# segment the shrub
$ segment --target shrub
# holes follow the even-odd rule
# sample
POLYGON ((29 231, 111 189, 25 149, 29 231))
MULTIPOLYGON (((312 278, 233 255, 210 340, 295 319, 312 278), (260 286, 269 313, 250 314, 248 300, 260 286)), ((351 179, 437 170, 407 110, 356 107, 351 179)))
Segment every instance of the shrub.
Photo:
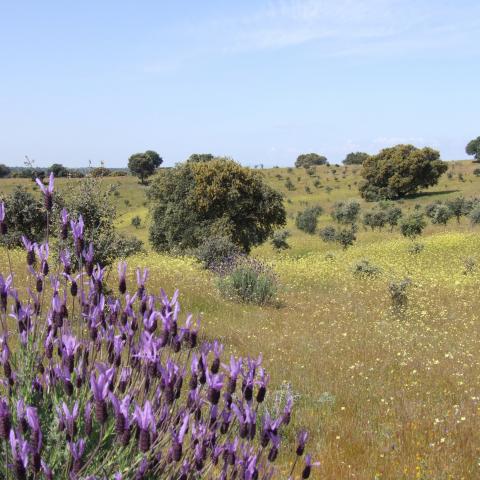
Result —
POLYGON ((477 205, 477 206, 473 208, 469 214, 469 218, 472 225, 476 225, 480 224, 480 205, 477 205))
POLYGON ((111 172, 110 169, 109 169, 105 167, 101 166, 99 167, 94 168, 90 171, 90 175, 93 177, 106 177, 110 176, 111 172))
POLYGON ((353 272, 354 276, 364 278, 373 278, 379 276, 381 272, 380 268, 372 264, 367 260, 361 260, 354 265, 353 272))
POLYGON ((302 212, 298 212, 295 221, 297 228, 305 232, 310 234, 314 234, 316 230, 317 224, 317 220, 322 211, 322 207, 316 206, 318 207, 307 208, 302 212))
POLYGON ((476 168, 473 170, 473 174, 478 177, 480 177, 480 168, 476 168))
POLYGON ((394 147, 383 149, 379 154, 366 158, 362 167, 362 174, 364 181, 360 187, 361 196, 369 201, 380 199, 393 199, 414 193, 421 189, 436 185, 440 176, 447 171, 448 166, 445 162, 441 161, 439 152, 430 148, 419 149, 411 145, 398 145, 394 147))
POLYGON ((349 201, 345 201, 335 203, 331 215, 333 219, 337 222, 341 224, 348 225, 352 225, 355 223, 360 212, 360 204, 354 200, 349 201))
POLYGON ((305 154, 302 154, 298 156, 294 167, 298 168, 302 167, 307 168, 318 165, 323 165, 327 164, 327 157, 323 156, 316 153, 309 153, 305 154))
POLYGON ((464 269, 463 274, 466 275, 473 273, 476 269, 477 268, 477 264, 476 260, 472 257, 469 257, 464 260, 464 269))
POLYGON ((326 242, 334 242, 336 239, 336 231, 335 227, 331 226, 327 226, 320 230, 319 234, 322 240, 326 242))
POLYGON ((480 136, 479 136, 468 143, 466 147, 466 152, 468 155, 472 155, 474 157, 474 161, 479 162, 480 160, 480 136))
POLYGON ((369 212, 365 212, 363 218, 363 223, 365 227, 370 227, 373 231, 376 227, 379 231, 384 227, 387 222, 386 212, 382 210, 374 210, 369 212))
POLYGON ((409 254, 416 255, 420 253, 424 250, 425 246, 423 244, 416 242, 415 242, 409 246, 408 251, 409 254))
POLYGON ((433 224, 437 224, 446 225, 452 216, 452 212, 447 205, 439 203, 434 205, 434 209, 430 210, 428 216, 430 217, 433 224))
POLYGON ((447 200, 446 204, 452 213, 452 215, 456 217, 458 224, 460 221, 460 217, 466 215, 467 211, 467 204, 464 198, 462 197, 456 197, 456 198, 449 200, 447 200))
POLYGON ((422 234, 423 230, 426 225, 423 214, 418 213, 414 213, 404 218, 400 224, 400 230, 403 235, 408 238, 414 238, 422 234))
POLYGON ((207 238, 194 252, 195 257, 202 262, 204 268, 212 270, 217 270, 221 269, 223 265, 232 263, 243 252, 240 248, 232 242, 229 238, 220 236, 214 236, 207 238))
POLYGON ((219 277, 217 283, 220 293, 226 298, 247 303, 251 303, 259 305, 274 303, 278 289, 277 279, 271 270, 261 263, 255 260, 247 258, 238 258, 235 263, 227 274, 219 277))
MULTIPOLYGON (((93 263, 99 263, 102 267, 112 264, 116 258, 125 258, 142 250, 142 243, 139 239, 132 237, 126 237, 118 233, 115 227, 115 221, 117 216, 112 197, 116 190, 114 186, 103 188, 99 179, 94 177, 85 177, 63 194, 57 194, 55 200, 55 213, 63 209, 70 212, 70 219, 78 219, 80 215, 84 224, 85 249, 91 242, 95 253, 93 263)), ((59 219, 59 214, 56 218, 54 233, 59 239, 66 236, 64 232, 69 228, 69 218, 59 219)), ((58 254, 64 248, 63 241, 58 241, 56 246, 58 254)))
POLYGON ((274 232, 274 233, 271 240, 272 245, 275 250, 283 250, 291 248, 287 242, 287 238, 290 236, 290 232, 287 229, 282 231, 278 231, 274 232))
POLYGON ((34 241, 39 241, 43 234, 46 220, 46 216, 41 202, 22 186, 16 186, 12 192, 4 200, 6 208, 9 213, 4 222, 7 233, 0 238, 0 243, 11 246, 22 246, 22 235, 34 241))
POLYGON ((294 191, 296 188, 290 178, 287 178, 284 184, 288 191, 294 191))
POLYGON ((176 249, 183 250, 198 248, 209 236, 225 236, 248 253, 252 247, 263 243, 272 235, 273 231, 286 223, 286 214, 282 195, 266 184, 261 173, 241 166, 233 161, 225 159, 215 159, 211 161, 195 163, 188 162, 171 169, 161 171, 154 179, 148 191, 152 216, 150 231, 150 238, 153 248, 158 251, 176 249))
POLYGON ((345 165, 360 165, 370 156, 366 153, 362 152, 351 152, 353 153, 349 153, 343 161, 344 166, 345 165))
POLYGON ((141 225, 141 220, 140 216, 136 215, 137 216, 132 217, 131 221, 131 225, 138 229, 141 225))
POLYGON ((335 240, 341 245, 343 249, 347 249, 349 246, 353 245, 356 240, 356 234, 353 228, 342 228, 337 232, 335 240))
MULTIPOLYGON (((80 221, 73 219, 72 241, 75 247, 64 256, 79 256, 76 263, 82 266, 78 277, 65 272, 67 263, 49 263, 47 242, 33 246, 39 261, 35 265, 29 261, 29 271, 37 294, 14 290, 12 276, 0 276, 1 301, 0 308, 2 318, 6 318, 6 312, 14 312, 15 320, 10 331, 2 320, 0 343, 0 440, 8 453, 1 452, 0 478, 90 479, 111 478, 121 479, 185 478, 209 478, 216 463, 227 479, 236 476, 247 464, 253 478, 266 478, 271 475, 285 428, 290 422, 293 399, 288 396, 279 413, 256 429, 257 418, 269 418, 263 404, 269 397, 268 377, 261 365, 261 359, 238 359, 222 362, 223 346, 217 341, 198 346, 198 327, 189 315, 180 329, 178 290, 170 299, 162 289, 159 294, 148 292, 148 270, 137 270, 136 285, 127 276, 127 264, 121 261, 118 270, 118 295, 105 296, 106 272, 99 264, 90 269, 89 261, 78 247, 84 240, 80 221)), ((303 455, 306 436, 302 432, 297 445, 298 458, 303 455)), ((53 192, 46 191, 50 214, 53 192)), ((310 469, 312 462, 307 454, 304 468, 310 469)))
POLYGON ((400 281, 394 281, 390 282, 389 286, 389 290, 392 306, 397 309, 402 309, 407 306, 408 298, 407 294, 408 292, 408 288, 411 284, 411 281, 408 277, 400 281))
POLYGON ((390 226, 392 232, 395 226, 397 226, 403 214, 401 208, 394 206, 388 206, 382 211, 384 211, 386 223, 390 226))

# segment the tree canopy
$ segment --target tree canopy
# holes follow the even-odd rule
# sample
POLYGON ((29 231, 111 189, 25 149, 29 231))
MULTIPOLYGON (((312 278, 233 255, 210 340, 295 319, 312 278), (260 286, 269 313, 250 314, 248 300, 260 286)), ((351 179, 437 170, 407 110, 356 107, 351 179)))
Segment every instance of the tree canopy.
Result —
POLYGON ((396 199, 434 185, 438 182, 440 176, 448 170, 448 165, 440 159, 440 153, 436 150, 427 147, 420 149, 410 145, 398 145, 393 147, 381 150, 379 154, 368 157, 363 163, 362 174, 364 180, 360 187, 360 193, 366 200, 391 199, 396 199))
POLYGON ((298 168, 302 167, 306 168, 317 165, 323 165, 327 164, 327 157, 323 156, 316 153, 309 153, 305 154, 302 154, 298 156, 294 166, 298 168))
POLYGON ((194 153, 190 155, 190 156, 187 160, 187 162, 199 163, 200 162, 207 162, 212 160, 217 157, 210 153, 194 153))
POLYGON ((479 162, 480 162, 480 136, 475 139, 471 140, 467 145, 466 148, 466 152, 469 156, 470 155, 474 156, 474 161, 479 162))
POLYGON ((63 177, 67 177, 68 175, 68 169, 61 164, 57 163, 54 163, 49 167, 48 172, 49 172, 53 173, 56 178, 63 177))
POLYGON ((145 185, 145 179, 154 174, 156 169, 163 163, 163 160, 156 151, 148 150, 146 152, 133 154, 129 159, 128 163, 128 167, 131 173, 139 178, 141 183, 145 185))
POLYGON ((11 169, 7 166, 3 164, 0 164, 0 178, 5 178, 11 175, 11 169))
POLYGON ((345 165, 361 165, 367 159, 369 155, 367 153, 361 152, 350 152, 343 161, 344 166, 345 165))
POLYGON ((275 229, 285 224, 286 216, 282 195, 267 185, 259 173, 226 159, 215 159, 208 162, 185 162, 172 169, 160 171, 153 180, 148 192, 151 205, 152 222, 150 230, 150 240, 155 250, 184 250, 196 248, 210 236, 220 236, 228 238, 247 252, 255 245, 263 243, 271 236, 275 229))

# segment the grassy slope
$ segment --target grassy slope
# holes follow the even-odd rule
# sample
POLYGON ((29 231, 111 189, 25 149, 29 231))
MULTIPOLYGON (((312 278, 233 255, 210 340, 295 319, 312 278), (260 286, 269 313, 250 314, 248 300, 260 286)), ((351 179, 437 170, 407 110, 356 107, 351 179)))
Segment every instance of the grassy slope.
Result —
MULTIPOLYGON (((262 352, 276 390, 285 380, 298 396, 295 427, 307 426, 313 437, 310 445, 322 462, 319 478, 394 478, 476 478, 480 476, 479 457, 480 424, 478 412, 480 398, 479 299, 480 273, 463 275, 465 257, 473 257, 480 261, 480 236, 464 219, 459 226, 452 220, 447 227, 429 226, 422 240, 425 250, 414 257, 406 252, 410 243, 396 233, 359 231, 357 245, 346 251, 322 242, 319 237, 303 234, 294 227, 293 215, 307 204, 320 204, 326 211, 320 220, 321 226, 330 223, 329 210, 336 200, 358 197, 355 186, 358 167, 337 167, 337 181, 329 168, 320 167, 317 173, 324 188, 317 189, 303 170, 274 169, 263 171, 269 183, 287 194, 291 250, 277 255, 268 244, 256 249, 253 254, 272 263, 281 281, 281 308, 240 305, 224 301, 216 293, 213 278, 189 259, 177 259, 151 253, 131 260, 130 265, 145 264, 152 269, 151 281, 171 292, 177 287, 182 290, 183 310, 202 315, 205 335, 221 338, 228 350, 241 354, 262 352), (399 316, 389 307, 388 282, 406 277, 412 278, 409 306, 404 315, 399 316), (352 277, 352 264, 364 258, 379 266, 383 272, 377 279, 361 280, 352 277), (297 188, 289 193, 283 185, 288 174, 297 188), (304 192, 308 184, 313 194, 304 192)), ((118 226, 123 231, 135 234, 145 240, 148 236, 148 216, 143 191, 133 178, 118 178, 120 196, 116 198, 119 213, 118 226), (133 215, 140 215, 144 226, 137 230, 129 224, 133 215)), ((445 177, 429 194, 406 200, 402 205, 404 209, 461 194, 471 196, 480 193, 480 180, 471 173, 475 166, 470 162, 451 163, 452 179, 445 177), (457 175, 462 172, 466 182, 459 181, 457 175)), ((1 180, 0 192, 9 190, 15 181, 1 180)), ((5 265, 5 256, 0 252, 0 265, 5 265)), ((14 263, 19 265, 21 256, 14 255, 14 263)))

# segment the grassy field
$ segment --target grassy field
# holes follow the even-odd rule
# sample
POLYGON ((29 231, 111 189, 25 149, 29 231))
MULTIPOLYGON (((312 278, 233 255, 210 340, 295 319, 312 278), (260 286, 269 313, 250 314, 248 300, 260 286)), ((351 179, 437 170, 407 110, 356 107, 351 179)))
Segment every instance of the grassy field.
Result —
MULTIPOLYGON (((402 238, 398 231, 370 232, 360 227, 355 245, 347 250, 322 242, 318 235, 306 235, 294 227, 294 215, 308 205, 321 205, 324 210, 319 227, 332 223, 329 211, 336 200, 359 199, 356 184, 360 180, 358 167, 318 167, 315 176, 310 176, 302 169, 271 169, 262 171, 270 184, 285 193, 291 249, 277 254, 268 243, 254 250, 253 255, 269 263, 277 273, 281 285, 278 307, 262 307, 232 303, 221 299, 215 287, 215 279, 190 258, 175 258, 150 252, 129 259, 129 265, 147 265, 152 271, 150 282, 171 292, 176 288, 181 289, 183 310, 202 316, 204 336, 220 338, 230 352, 255 355, 261 352, 272 378, 272 389, 278 394, 291 387, 297 400, 292 432, 304 425, 311 433, 310 448, 321 463, 316 478, 335 479, 480 479, 480 268, 465 274, 465 259, 472 258, 480 262, 480 231, 471 227, 465 218, 458 224, 453 218, 446 227, 429 225, 420 239, 425 248, 418 254, 409 253, 410 241, 402 238), (392 308, 388 288, 389 282, 411 278, 407 309, 400 314, 392 308), (353 265, 364 258, 380 268, 380 274, 376 278, 364 279, 353 276, 353 265), (296 189, 289 192, 284 185, 288 176, 296 189)), ((144 189, 131 176, 102 180, 119 184, 115 198, 119 214, 118 228, 147 242, 149 221, 144 189), (131 227, 131 218, 137 215, 143 220, 140 228, 131 227)), ((480 179, 473 175, 474 164, 470 162, 452 162, 446 175, 428 193, 404 200, 401 207, 406 212, 420 205, 461 195, 468 197, 480 194, 480 179)), ((0 181, 0 193, 8 193, 18 182, 33 187, 32 182, 11 179, 0 181)), ((23 263, 23 252, 13 252, 14 265, 23 263)), ((5 251, 0 251, 2 271, 6 263, 5 251)), ((59 180, 59 189, 67 188, 69 180, 59 180)), ((363 208, 372 208, 361 201, 363 208)))

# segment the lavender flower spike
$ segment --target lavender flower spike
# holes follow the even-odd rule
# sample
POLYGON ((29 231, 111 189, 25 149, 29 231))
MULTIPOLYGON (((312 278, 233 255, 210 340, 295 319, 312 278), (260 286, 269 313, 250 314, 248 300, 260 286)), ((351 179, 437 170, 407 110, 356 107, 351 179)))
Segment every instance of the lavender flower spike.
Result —
POLYGON ((152 407, 150 401, 146 400, 143 410, 140 406, 136 405, 135 410, 133 415, 139 429, 139 448, 144 454, 148 451, 150 447, 150 430, 152 433, 156 433, 156 425, 155 418, 152 411, 152 407))
POLYGON ((4 202, 0 202, 0 235, 6 235, 7 231, 7 226, 5 222, 5 207, 4 202))
POLYGON ((49 183, 47 187, 44 185, 42 181, 38 178, 35 180, 44 195, 45 202, 45 206, 48 212, 52 211, 53 203, 54 180, 54 178, 53 171, 50 175, 49 179, 49 183))

